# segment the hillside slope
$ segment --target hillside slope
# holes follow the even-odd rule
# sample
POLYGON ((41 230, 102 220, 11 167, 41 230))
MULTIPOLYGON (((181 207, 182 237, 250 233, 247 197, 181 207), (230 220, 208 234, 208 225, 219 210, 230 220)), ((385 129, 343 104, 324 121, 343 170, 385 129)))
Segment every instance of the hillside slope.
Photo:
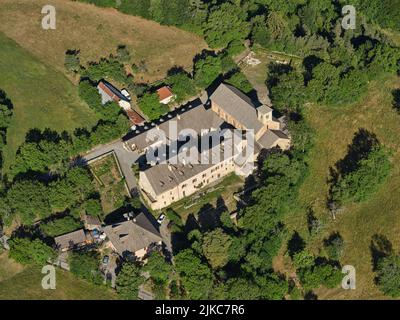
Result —
POLYGON ((41 62, 13 41, 9 39, 0 32, 0 87, 7 95, 14 105, 13 117, 7 135, 7 144, 4 149, 4 166, 5 172, 12 163, 16 152, 19 146, 25 139, 25 135, 30 129, 37 128, 42 129, 49 128, 59 131, 67 130, 94 125, 97 119, 92 110, 80 100, 77 88, 61 73, 56 71, 53 67, 41 62))
POLYGON ((43 6, 49 4, 47 0, 0 0, 0 19, 1 23, 0 30, 43 61, 47 62, 64 72, 64 54, 69 49, 76 49, 81 51, 81 62, 95 61, 114 52, 119 44, 127 45, 133 56, 133 61, 137 64, 143 61, 148 71, 137 76, 135 81, 142 82, 147 80, 151 82, 165 77, 167 71, 176 65, 184 67, 191 71, 193 58, 196 54, 206 47, 205 43, 200 37, 173 27, 162 26, 157 23, 137 17, 123 14, 113 9, 101 8, 88 4, 63 0, 55 0, 51 3, 56 9, 56 30, 43 30, 41 26, 41 20, 44 15, 40 13, 43 6))

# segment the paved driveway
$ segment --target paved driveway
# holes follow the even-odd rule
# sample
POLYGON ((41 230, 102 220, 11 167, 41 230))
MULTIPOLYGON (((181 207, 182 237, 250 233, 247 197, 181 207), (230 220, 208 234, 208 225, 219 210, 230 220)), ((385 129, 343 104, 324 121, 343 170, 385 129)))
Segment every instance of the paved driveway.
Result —
POLYGON ((136 179, 132 170, 132 166, 136 161, 139 157, 139 153, 125 149, 122 140, 118 140, 113 142, 106 145, 102 145, 94 148, 85 155, 83 157, 84 162, 89 162, 108 153, 114 152, 117 157, 119 163, 123 174, 131 194, 135 193, 137 189, 137 183, 136 179))

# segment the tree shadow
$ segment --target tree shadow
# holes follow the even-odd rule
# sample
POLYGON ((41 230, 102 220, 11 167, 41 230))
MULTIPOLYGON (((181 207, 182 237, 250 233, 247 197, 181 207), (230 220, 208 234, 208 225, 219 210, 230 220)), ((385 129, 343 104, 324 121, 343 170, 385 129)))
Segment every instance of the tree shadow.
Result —
POLYGON ((14 109, 14 107, 10 99, 8 98, 6 93, 1 88, 0 90, 0 104, 4 105, 10 110, 14 109))
POLYGON ((167 77, 173 76, 179 74, 183 74, 189 77, 191 77, 189 73, 181 66, 179 66, 175 65, 167 71, 167 77))
POLYGON ((25 142, 32 143, 38 143, 41 141, 45 141, 49 142, 58 143, 62 140, 66 141, 71 140, 71 138, 69 134, 65 131, 61 132, 61 134, 56 131, 47 128, 42 131, 41 130, 37 128, 33 128, 27 132, 25 138, 25 142))
POLYGON ((383 258, 388 256, 393 253, 393 249, 392 244, 387 238, 386 236, 380 234, 376 234, 372 236, 370 247, 372 260, 373 270, 375 271, 378 265, 379 261, 383 258))
POLYGON ((304 296, 304 300, 318 300, 318 298, 317 294, 312 291, 308 291, 304 296))
POLYGON ((274 63, 270 63, 268 66, 268 78, 266 82, 267 87, 270 89, 278 84, 279 78, 280 75, 286 74, 292 71, 293 67, 288 64, 274 63))
POLYGON ((379 142, 375 134, 370 132, 364 128, 360 128, 355 134, 351 143, 347 148, 347 153, 345 157, 337 162, 334 167, 330 167, 327 182, 330 187, 328 195, 327 204, 328 209, 332 210, 336 210, 337 205, 333 200, 333 188, 337 183, 340 176, 344 176, 358 169, 360 160, 365 159, 375 146, 379 144, 379 142))
POLYGON ((400 113, 400 89, 394 89, 393 91, 392 89, 392 94, 393 98, 392 105, 395 110, 399 113, 400 113))
MULTIPOLYGON (((220 216, 223 211, 223 210, 220 211, 218 207, 219 206, 215 207, 210 204, 207 203, 201 207, 198 213, 198 220, 200 227, 201 231, 204 232, 210 231, 216 228, 221 226, 220 217, 220 216)), ((226 208, 225 203, 223 203, 223 209, 224 208, 226 208)), ((221 201, 223 202, 223 199, 220 199, 220 203, 221 201)))
POLYGON ((366 157, 371 151, 379 142, 375 134, 368 131, 368 130, 361 128, 355 135, 351 143, 348 147, 347 155, 341 160, 336 163, 336 167, 339 174, 344 175, 354 171, 358 168, 358 162, 366 157))
POLYGON ((309 208, 307 211, 307 217, 306 215, 307 223, 307 228, 310 235, 314 235, 318 233, 321 229, 322 225, 321 221, 316 217, 312 208, 309 208))
POLYGON ((322 59, 314 55, 310 55, 310 56, 305 57, 303 61, 303 65, 305 70, 304 78, 305 86, 312 78, 312 72, 315 67, 323 61, 322 59))
POLYGON ((297 253, 301 252, 305 247, 305 242, 301 237, 297 231, 294 231, 294 232, 291 238, 288 242, 287 246, 289 255, 292 258, 297 253))

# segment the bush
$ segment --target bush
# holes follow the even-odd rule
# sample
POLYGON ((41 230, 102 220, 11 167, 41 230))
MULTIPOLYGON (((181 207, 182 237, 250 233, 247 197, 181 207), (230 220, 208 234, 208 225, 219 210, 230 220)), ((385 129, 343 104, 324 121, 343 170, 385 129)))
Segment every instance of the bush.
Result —
POLYGON ((67 216, 62 218, 51 221, 40 225, 40 230, 48 236, 53 237, 61 235, 70 232, 74 231, 78 229, 82 226, 82 223, 78 220, 77 220, 70 216, 67 216))
POLYGON ((379 287, 383 293, 392 297, 400 297, 400 255, 392 255, 387 257, 383 257, 378 263, 377 268, 377 276, 376 280, 379 287))
POLYGON ((73 274, 80 278, 84 279, 91 282, 95 284, 101 284, 103 280, 101 275, 99 271, 100 257, 99 253, 94 251, 87 252, 73 252, 69 258, 70 270, 73 274))
POLYGON ((122 266, 121 271, 118 273, 116 283, 116 289, 118 294, 122 299, 129 300, 138 300, 138 294, 139 286, 145 281, 141 276, 141 272, 140 268, 136 265, 129 262, 125 262, 122 266))
POLYGON ((78 72, 80 68, 79 50, 67 50, 67 51, 65 54, 65 60, 64 65, 67 70, 73 72, 78 72))
POLYGON ((228 83, 237 88, 243 92, 247 94, 251 92, 253 89, 253 88, 251 84, 243 73, 239 72, 238 72, 234 74, 224 82, 228 83))
POLYGON ((10 257, 15 260, 15 261, 25 265, 33 264, 44 265, 50 261, 54 260, 56 256, 56 252, 39 239, 31 240, 27 238, 13 238, 9 241, 10 249, 10 257))
POLYGON ((186 74, 182 72, 178 73, 168 77, 165 82, 170 86, 171 86, 173 93, 176 94, 176 103, 177 101, 179 103, 183 101, 187 98, 194 96, 196 94, 196 90, 193 79, 192 79, 186 74))
POLYGON ((346 203, 351 201, 360 202, 367 200, 372 194, 376 192, 388 176, 392 167, 388 157, 388 153, 382 146, 375 146, 369 153, 366 158, 359 160, 356 168, 354 171, 340 175, 337 181, 332 188, 332 199, 338 203, 346 203))
POLYGON ((155 120, 165 114, 170 110, 167 106, 160 103, 159 100, 157 93, 146 93, 140 98, 139 99, 138 103, 140 107, 140 108, 147 117, 151 120, 155 120))
POLYGON ((339 260, 342 254, 344 246, 344 242, 342 237, 337 233, 333 233, 329 238, 324 240, 324 246, 329 258, 332 260, 339 260))

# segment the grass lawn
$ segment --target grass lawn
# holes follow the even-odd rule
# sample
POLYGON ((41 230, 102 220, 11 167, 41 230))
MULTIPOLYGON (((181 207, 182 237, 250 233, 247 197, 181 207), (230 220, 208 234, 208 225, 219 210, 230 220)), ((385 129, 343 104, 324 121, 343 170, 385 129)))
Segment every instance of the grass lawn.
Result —
POLYGON ((124 179, 119 172, 116 160, 113 154, 111 154, 90 164, 90 167, 95 177, 96 184, 99 192, 101 196, 101 200, 104 213, 107 214, 121 207, 124 203, 125 197, 128 197, 128 193, 126 188, 124 179))
POLYGON ((115 52, 118 45, 127 45, 133 57, 133 62, 139 65, 142 60, 148 70, 134 76, 137 82, 154 81, 165 77, 168 70, 175 66, 181 66, 191 71, 194 56, 207 46, 205 41, 198 36, 174 27, 161 26, 157 23, 137 17, 123 14, 114 9, 97 7, 90 4, 75 2, 68 0, 54 0, 50 3, 46 0, 0 0, 0 22, 0 31, 2 31, 40 59, 54 66, 60 71, 65 72, 64 63, 65 52, 69 49, 79 49, 81 53, 81 62, 96 61, 115 52), (56 8, 57 20, 56 30, 42 30, 41 23, 42 16, 41 11, 43 6, 50 4, 56 8))
POLYGON ((85 300, 92 299, 96 300, 101 299, 117 299, 117 295, 111 289, 95 286, 85 281, 76 278, 70 273, 57 268, 56 281, 56 290, 44 290, 41 286, 41 281, 44 275, 41 273, 41 269, 37 267, 23 267, 7 257, 7 253, 0 254, 0 299, 22 299, 26 300, 33 299, 56 299, 54 300, 64 299, 85 300))
POLYGON ((14 115, 7 134, 7 144, 4 150, 4 166, 5 172, 13 162, 18 147, 24 141, 27 131, 34 128, 50 128, 59 132, 66 130, 72 130, 78 127, 84 127, 95 123, 96 117, 89 107, 80 100, 76 89, 67 78, 52 67, 40 61, 13 41, 9 39, 0 32, 0 88, 4 90, 14 105, 14 115))
POLYGON ((208 187, 192 195, 181 200, 170 206, 173 210, 177 212, 183 219, 185 221, 189 214, 197 214, 203 206, 208 204, 214 207, 216 206, 217 199, 221 196, 225 204, 228 208, 230 212, 236 209, 236 201, 233 197, 233 194, 239 190, 243 186, 244 180, 235 174, 230 174, 218 183, 208 187))

